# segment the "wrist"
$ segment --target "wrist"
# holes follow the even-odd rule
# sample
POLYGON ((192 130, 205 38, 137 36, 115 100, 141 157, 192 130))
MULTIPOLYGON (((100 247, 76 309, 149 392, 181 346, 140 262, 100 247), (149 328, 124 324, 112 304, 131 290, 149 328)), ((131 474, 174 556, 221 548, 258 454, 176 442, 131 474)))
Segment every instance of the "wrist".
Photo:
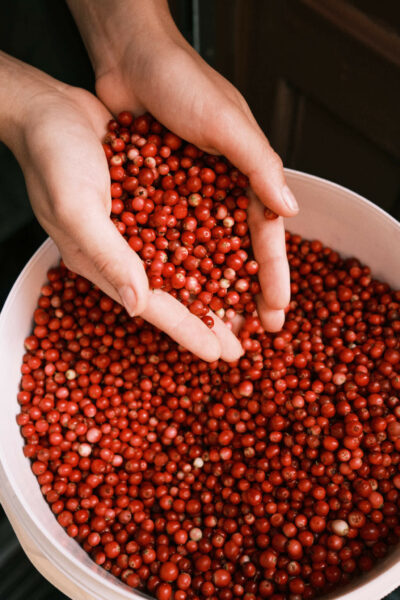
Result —
POLYGON ((0 51, 0 139, 17 155, 23 143, 24 132, 27 125, 30 121, 37 102, 41 103, 41 98, 46 95, 58 93, 68 87, 38 70, 0 51))
POLYGON ((132 54, 140 55, 149 46, 165 42, 178 41, 181 35, 176 27, 169 10, 167 0, 95 0, 66 0, 80 30, 95 72, 96 79, 112 71, 116 72, 122 69, 125 56, 129 54, 132 61, 132 54))

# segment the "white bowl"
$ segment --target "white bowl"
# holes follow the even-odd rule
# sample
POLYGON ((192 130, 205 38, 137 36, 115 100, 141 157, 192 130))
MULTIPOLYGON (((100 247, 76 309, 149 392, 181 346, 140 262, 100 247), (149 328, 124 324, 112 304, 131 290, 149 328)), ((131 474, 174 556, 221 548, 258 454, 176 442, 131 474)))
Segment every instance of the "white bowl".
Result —
MULTIPOLYGON (((22 451, 23 441, 15 418, 20 409, 16 399, 19 387, 21 362, 24 351, 23 340, 31 331, 32 317, 42 285, 45 281, 48 268, 57 264, 59 253, 53 242, 48 239, 27 264, 12 289, 0 315, 0 383, 2 406, 0 425, 0 501, 27 555, 39 571, 66 595, 75 600, 120 600, 147 597, 128 587, 96 565, 76 542, 68 536, 57 522, 41 493, 38 484, 22 451)), ((301 214, 286 223, 290 230, 310 239, 318 239, 346 256, 355 256, 371 267, 373 275, 400 289, 400 224, 379 208, 358 195, 336 184, 299 172, 287 171, 288 182, 300 202, 301 214)), ((333 600, 380 599, 399 585, 400 545, 370 572, 327 596, 333 600)))

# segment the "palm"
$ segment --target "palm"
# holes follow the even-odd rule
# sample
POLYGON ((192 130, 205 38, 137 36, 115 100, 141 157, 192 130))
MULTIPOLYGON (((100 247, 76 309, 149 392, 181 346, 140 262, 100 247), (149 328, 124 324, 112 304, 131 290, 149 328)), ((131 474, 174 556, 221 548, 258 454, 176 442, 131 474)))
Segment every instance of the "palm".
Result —
POLYGON ((129 286, 135 296, 135 314, 140 314, 186 347, 206 360, 215 360, 221 356, 228 360, 235 360, 241 353, 240 343, 216 316, 215 332, 210 331, 202 321, 190 313, 182 304, 165 292, 149 293, 147 279, 142 262, 118 232, 109 218, 111 205, 109 170, 103 150, 99 141, 104 134, 106 122, 111 116, 98 99, 83 90, 69 90, 67 96, 49 98, 44 102, 46 119, 41 118, 42 110, 39 115, 32 114, 27 157, 22 161, 31 202, 38 218, 57 244, 68 267, 91 280, 116 301, 124 303, 124 296, 120 291, 129 286))
POLYGON ((289 271, 286 257, 283 222, 281 218, 274 221, 265 220, 263 214, 264 205, 259 199, 275 210, 278 202, 267 188, 275 175, 272 169, 266 185, 265 178, 271 159, 264 153, 265 168, 259 169, 263 158, 254 141, 254 135, 265 145, 265 139, 244 99, 230 83, 210 67, 188 46, 174 46, 167 52, 152 48, 152 56, 157 56, 157 60, 149 61, 134 57, 129 52, 125 53, 126 61, 118 70, 109 72, 97 80, 97 94, 114 113, 128 108, 139 114, 145 110, 149 111, 167 127, 185 139, 210 152, 225 154, 231 161, 250 177, 251 184, 257 195, 253 195, 249 211, 249 220, 254 252, 260 264, 260 281, 263 293, 258 306, 260 316, 266 329, 274 331, 282 327, 284 316, 283 309, 289 302, 289 271), (251 129, 252 134, 246 137, 246 131, 251 129), (243 132, 238 137, 237 130, 243 132))
POLYGON ((97 270, 90 258, 85 256, 86 245, 91 238, 97 222, 110 212, 109 180, 107 162, 98 140, 110 115, 101 102, 93 96, 81 90, 74 90, 70 99, 54 97, 54 102, 47 101, 46 120, 39 119, 33 112, 29 140, 29 160, 25 162, 24 170, 27 186, 33 208, 39 220, 56 242, 62 253, 64 260, 70 267, 98 284, 111 296, 117 299, 116 292, 108 282, 101 280, 95 272, 97 270), (81 224, 77 228, 77 214, 81 224), (54 135, 58 130, 63 135, 54 135))

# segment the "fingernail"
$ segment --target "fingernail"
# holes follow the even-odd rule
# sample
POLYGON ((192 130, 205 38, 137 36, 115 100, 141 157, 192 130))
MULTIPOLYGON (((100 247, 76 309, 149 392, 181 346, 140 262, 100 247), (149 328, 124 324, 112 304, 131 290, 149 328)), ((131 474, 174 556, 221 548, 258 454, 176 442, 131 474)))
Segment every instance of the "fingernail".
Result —
POLYGON ((284 186, 283 190, 282 191, 282 196, 285 203, 291 212, 297 212, 299 209, 297 202, 293 194, 289 188, 288 186, 284 186))
POLYGON ((128 313, 131 317, 135 316, 136 302, 136 296, 134 290, 129 286, 124 286, 120 288, 119 293, 122 303, 128 313))

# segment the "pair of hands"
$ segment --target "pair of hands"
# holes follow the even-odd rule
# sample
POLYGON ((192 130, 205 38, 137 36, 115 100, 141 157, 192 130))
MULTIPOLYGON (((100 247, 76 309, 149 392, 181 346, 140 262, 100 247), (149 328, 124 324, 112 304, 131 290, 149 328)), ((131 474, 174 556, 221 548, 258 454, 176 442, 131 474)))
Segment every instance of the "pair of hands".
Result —
POLYGON ((3 56, 5 78, 7 67, 20 87, 18 101, 14 107, 14 126, 12 135, 3 122, 4 137, 22 166, 30 199, 38 220, 55 241, 67 266, 92 281, 111 297, 123 304, 130 314, 140 315, 164 331, 181 344, 205 360, 236 360, 242 353, 241 345, 230 329, 214 315, 215 325, 213 332, 168 293, 149 291, 147 277, 140 259, 131 249, 110 220, 111 199, 108 167, 100 141, 104 134, 107 121, 120 111, 129 109, 138 114, 149 111, 168 128, 208 152, 223 154, 249 177, 253 192, 248 215, 254 253, 260 265, 259 276, 262 292, 258 301, 259 316, 266 330, 279 331, 284 321, 284 309, 289 302, 289 271, 286 257, 283 219, 267 220, 263 216, 264 204, 283 217, 297 213, 297 204, 285 181, 282 162, 272 149, 238 90, 205 63, 181 36, 174 24, 164 0, 70 0, 69 5, 80 28, 95 68, 97 98, 84 90, 64 85, 28 66, 3 56))

